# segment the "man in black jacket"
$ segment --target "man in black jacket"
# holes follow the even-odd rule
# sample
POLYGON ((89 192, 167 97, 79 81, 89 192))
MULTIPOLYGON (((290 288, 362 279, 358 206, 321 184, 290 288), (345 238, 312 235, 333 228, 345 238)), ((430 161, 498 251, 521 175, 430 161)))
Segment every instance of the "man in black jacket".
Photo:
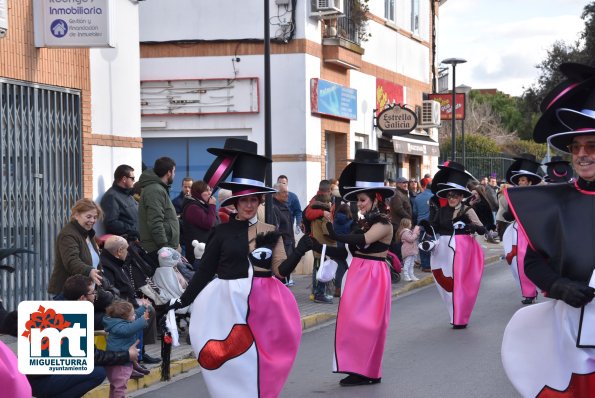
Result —
MULTIPOLYGON (((273 187, 277 190, 273 197, 273 207, 275 224, 278 230, 282 234, 282 238, 287 258, 292 254, 295 245, 295 241, 291 211, 288 205, 289 192, 286 184, 277 182, 273 187)), ((289 286, 293 286, 294 284, 289 275, 288 275, 283 282, 289 286)))
POLYGON ((138 204, 133 197, 133 188, 135 180, 134 168, 123 163, 115 169, 114 176, 114 181, 111 188, 107 190, 101 200, 100 205, 104 212, 104 217, 103 221, 106 233, 122 236, 124 236, 129 240, 137 240, 139 236, 138 229, 138 204))

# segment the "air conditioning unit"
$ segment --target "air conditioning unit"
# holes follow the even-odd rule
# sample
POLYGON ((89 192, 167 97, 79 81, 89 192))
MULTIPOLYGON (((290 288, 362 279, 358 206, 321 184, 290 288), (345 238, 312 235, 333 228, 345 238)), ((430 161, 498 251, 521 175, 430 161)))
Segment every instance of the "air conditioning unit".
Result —
POLYGON ((311 0, 311 16, 322 18, 327 18, 338 17, 343 15, 343 0, 311 0))
POLYGON ((426 127, 436 127, 440 125, 441 119, 440 115, 441 113, 441 107, 439 102, 432 100, 425 100, 422 102, 421 113, 419 119, 419 127, 423 128, 426 127))
POLYGON ((8 0, 0 0, 0 38, 6 36, 6 35, 8 28, 8 17, 7 4, 8 0))

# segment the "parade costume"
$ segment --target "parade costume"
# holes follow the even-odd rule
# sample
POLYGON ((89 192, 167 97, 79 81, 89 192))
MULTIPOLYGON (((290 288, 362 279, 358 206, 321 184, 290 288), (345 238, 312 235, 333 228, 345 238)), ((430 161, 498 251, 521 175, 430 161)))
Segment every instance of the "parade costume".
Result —
MULTIPOLYGON (((379 212, 377 208, 373 208, 358 225, 353 233, 347 235, 335 234, 331 223, 327 224, 330 238, 347 244, 352 257, 344 277, 336 324, 333 366, 334 373, 345 373, 351 375, 340 381, 342 385, 373 384, 379 382, 382 376, 382 359, 390 317, 391 303, 391 275, 385 260, 393 233, 391 224, 388 216, 379 212)), ((355 201, 359 193, 372 193, 380 202, 394 195, 394 189, 383 185, 385 164, 379 162, 378 152, 370 150, 358 150, 354 159, 344 170, 340 177, 339 185, 342 195, 346 201, 355 201)), ((346 256, 346 248, 327 248, 327 254, 343 252, 346 256)))
MULTIPOLYGON (((251 220, 230 219, 228 223, 218 225, 213 229, 201 260, 201 265, 176 306, 186 306, 194 300, 190 325, 190 338, 210 394, 214 397, 278 397, 288 376, 298 351, 301 335, 301 322, 296 300, 291 292, 275 276, 283 266, 283 271, 294 269, 304 252, 299 243, 295 251, 299 253, 286 258, 281 237, 275 230, 275 226, 258 222, 255 215, 251 220), (218 277, 211 281, 215 273, 218 277)), ((232 190, 232 196, 221 205, 226 205, 240 197, 275 192, 262 183, 269 160, 256 154, 256 143, 244 140, 248 147, 237 152, 236 158, 226 164, 233 164, 233 173, 231 182, 219 184, 223 188, 232 190)), ((215 166, 211 173, 217 174, 215 166)))
MULTIPOLYGON (((502 346, 502 360, 507 375, 521 395, 533 397, 550 389, 561 391, 574 390, 576 396, 589 396, 585 390, 576 390, 586 383, 585 375, 590 375, 590 394, 595 387, 595 341, 590 341, 591 348, 577 348, 578 330, 594 329, 593 321, 590 326, 581 321, 581 309, 572 307, 561 300, 553 300, 520 310, 512 318, 505 331, 502 346)), ((535 265, 527 263, 526 273, 544 290, 549 290, 557 275, 586 283, 591 279, 595 257, 592 250, 595 224, 583 220, 595 220, 595 190, 582 189, 580 182, 507 190, 510 207, 514 212, 520 227, 525 230, 529 240, 529 254, 540 260, 535 265), (581 228, 571 228, 572 224, 581 228)), ((595 304, 591 302, 583 308, 585 312, 595 315, 595 304)))
MULTIPOLYGON (((522 304, 532 304, 537 296, 537 289, 535 285, 526 275, 524 269, 524 261, 527 248, 527 239, 523 232, 519 230, 518 223, 515 221, 508 226, 503 235, 502 243, 504 250, 504 256, 510 267, 511 272, 515 280, 520 287, 523 299, 522 304)), ((506 175, 506 179, 508 183, 514 186, 518 186, 519 179, 522 177, 528 178, 532 185, 537 185, 543 180, 537 173, 541 164, 535 161, 535 156, 528 154, 523 154, 522 157, 516 158, 507 171, 506 175)))
MULTIPOLYGON (((525 268, 528 277, 553 300, 521 309, 512 317, 504 332, 501 355, 504 368, 511 382, 523 397, 592 397, 595 387, 595 305, 593 301, 595 281, 593 274, 595 266, 595 253, 593 246, 595 235, 595 182, 580 178, 574 182, 507 190, 509 205, 528 240, 525 268), (529 328, 533 333, 526 333, 529 328)), ((571 112, 562 111, 555 108, 548 108, 542 116, 541 128, 534 131, 534 139, 539 142, 547 141, 558 149, 568 153, 567 145, 572 143, 575 137, 589 136, 595 139, 595 120, 592 116, 595 91, 595 68, 570 63, 559 67, 568 77, 578 80, 578 87, 585 88, 577 95, 572 90, 556 102, 558 106, 571 108, 571 112), (579 116, 587 107, 591 111, 579 116), (553 118, 552 112, 565 122, 553 118)))
MULTIPOLYGON (((438 242, 432 251, 431 260, 431 268, 438 292, 446 306, 450 317, 450 322, 455 329, 466 328, 477 298, 484 266, 484 260, 483 251, 473 236, 474 233, 485 234, 485 229, 472 208, 460 202, 457 207, 453 208, 447 205, 440 208, 432 222, 432 226, 439 236, 438 242)), ((451 161, 445 165, 439 166, 441 170, 434 176, 436 196, 444 199, 449 192, 461 193, 467 199, 473 194, 465 188, 468 181, 473 178, 460 164, 451 161)))

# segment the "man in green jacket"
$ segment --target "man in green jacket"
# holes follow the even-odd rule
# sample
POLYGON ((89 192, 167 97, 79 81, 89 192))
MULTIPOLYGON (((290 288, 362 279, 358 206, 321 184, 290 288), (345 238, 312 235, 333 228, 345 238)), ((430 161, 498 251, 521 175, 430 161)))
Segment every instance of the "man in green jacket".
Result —
POLYGON ((139 229, 141 245, 149 254, 157 267, 158 263, 157 251, 163 247, 178 248, 180 235, 179 224, 174 206, 169 195, 169 187, 173 182, 175 174, 175 161, 168 157, 161 157, 155 161, 154 168, 143 171, 139 180, 139 184, 142 189, 139 205, 139 229))

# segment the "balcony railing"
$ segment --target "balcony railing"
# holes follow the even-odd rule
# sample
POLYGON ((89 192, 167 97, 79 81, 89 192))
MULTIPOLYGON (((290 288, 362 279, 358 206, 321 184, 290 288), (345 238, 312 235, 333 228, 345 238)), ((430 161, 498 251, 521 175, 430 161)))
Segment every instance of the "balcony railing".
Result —
POLYGON ((332 38, 343 39, 351 42, 359 46, 361 42, 358 29, 350 18, 344 16, 333 20, 328 20, 324 35, 324 38, 332 38))

